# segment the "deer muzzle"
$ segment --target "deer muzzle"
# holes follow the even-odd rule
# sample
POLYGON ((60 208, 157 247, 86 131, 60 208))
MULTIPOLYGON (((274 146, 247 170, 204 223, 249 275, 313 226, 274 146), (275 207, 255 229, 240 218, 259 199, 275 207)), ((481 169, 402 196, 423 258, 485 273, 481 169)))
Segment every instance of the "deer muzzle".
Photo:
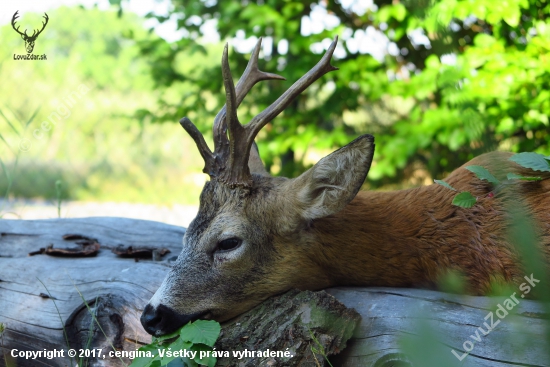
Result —
POLYGON ((159 336, 171 333, 187 323, 195 320, 206 314, 206 312, 197 313, 195 314, 183 315, 178 313, 172 309, 162 304, 155 307, 150 304, 147 304, 140 318, 141 324, 148 333, 154 336, 159 336))

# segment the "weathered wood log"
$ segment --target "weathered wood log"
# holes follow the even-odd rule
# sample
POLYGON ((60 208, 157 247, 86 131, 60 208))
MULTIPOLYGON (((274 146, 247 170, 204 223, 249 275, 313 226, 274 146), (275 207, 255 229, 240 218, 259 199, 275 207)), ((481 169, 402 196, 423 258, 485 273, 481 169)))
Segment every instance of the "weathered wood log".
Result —
MULTIPOLYGON (((169 267, 167 259, 159 262, 145 261, 136 262, 132 259, 117 258, 109 249, 119 245, 148 246, 154 245, 169 248, 175 257, 181 249, 181 241, 186 229, 160 223, 118 218, 89 218, 81 219, 43 220, 34 221, 0 220, 0 321, 7 326, 3 337, 4 355, 8 349, 31 350, 67 348, 67 338, 71 347, 77 348, 88 345, 98 348, 107 348, 111 343, 116 347, 133 351, 152 339, 142 329, 139 319, 142 308, 158 287, 169 267), (53 244, 55 248, 73 245, 61 237, 76 233, 97 239, 103 248, 96 257, 74 258, 39 255, 28 257, 27 254, 53 244), (88 332, 91 322, 89 308, 98 315, 108 339, 99 331, 93 334, 93 343, 88 343, 88 332), (66 338, 62 330, 66 326, 66 338), (40 295, 50 295, 51 299, 40 295)), ((39 359, 46 365, 67 365, 68 359, 39 359)), ((37 365, 18 357, 17 366, 37 365)), ((120 365, 118 359, 107 359, 106 365, 120 365)))
POLYGON ((231 351, 268 352, 288 352, 291 357, 259 357, 241 358, 242 354, 219 359, 217 366, 237 367, 251 367, 288 366, 313 367, 326 365, 325 357, 339 353, 344 348, 361 318, 354 310, 347 308, 332 296, 323 291, 317 292, 292 290, 281 296, 274 297, 242 315, 224 324, 222 333, 215 346, 218 351, 231 351))
MULTIPOLYGON (((119 218, 86 218, 27 221, 0 220, 0 322, 7 327, 0 340, 0 366, 13 361, 19 366, 71 366, 71 359, 64 358, 29 360, 9 357, 13 351, 67 350, 67 339, 71 348, 101 348, 105 351, 115 348, 130 351, 151 340, 138 322, 141 311, 164 277, 172 259, 180 252, 184 228, 154 222, 119 218), (26 255, 52 245, 57 249, 76 245, 62 238, 66 234, 79 234, 98 240, 102 247, 97 256, 77 258, 55 257, 43 254, 30 257, 26 255), (136 247, 164 247, 172 251, 159 261, 139 260, 118 257, 109 250, 121 244, 136 247), (98 319, 103 331, 93 325, 92 314, 98 319)), ((485 297, 473 297, 416 289, 367 288, 334 288, 326 291, 347 306, 355 309, 363 317, 346 348, 331 359, 334 366, 422 366, 429 357, 438 358, 442 366, 550 366, 548 309, 539 303, 517 297, 519 303, 504 315, 504 300, 485 297), (470 355, 463 353, 471 347, 470 355)), ((322 305, 332 302, 323 292, 291 293, 270 301, 225 325, 217 345, 218 350, 272 350, 300 342, 303 349, 295 348, 305 364, 317 359, 320 365, 325 364, 320 355, 306 352, 316 345, 304 328, 288 327, 300 324, 307 315, 299 305, 322 305)), ((355 320, 351 313, 338 305, 323 309, 340 310, 349 322, 338 321, 337 333, 325 337, 318 327, 316 335, 328 354, 341 349, 346 338, 337 339, 333 335, 345 335, 355 320)), ((288 366, 295 362, 264 359, 232 361, 221 358, 218 363, 223 366, 288 366)), ((125 365, 117 358, 91 358, 90 365, 114 366, 125 365)), ((305 329, 315 325, 305 323, 305 329)))

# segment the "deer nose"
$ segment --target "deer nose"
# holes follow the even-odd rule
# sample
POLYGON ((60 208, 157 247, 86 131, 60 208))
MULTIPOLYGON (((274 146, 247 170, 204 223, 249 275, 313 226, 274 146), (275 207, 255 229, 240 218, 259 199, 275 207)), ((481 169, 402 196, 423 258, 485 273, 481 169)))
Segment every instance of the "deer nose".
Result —
POLYGON ((174 331, 183 325, 187 321, 185 316, 180 315, 169 307, 161 304, 156 307, 147 304, 142 313, 140 320, 143 327, 150 335, 158 336, 170 333, 174 331))

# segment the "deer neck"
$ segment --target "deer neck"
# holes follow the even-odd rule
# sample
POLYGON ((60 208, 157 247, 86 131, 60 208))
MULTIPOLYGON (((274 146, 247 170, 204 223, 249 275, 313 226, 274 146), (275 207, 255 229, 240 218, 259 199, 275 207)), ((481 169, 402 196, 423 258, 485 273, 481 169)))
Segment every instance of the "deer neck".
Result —
POLYGON ((423 200, 430 192, 425 188, 391 192, 360 192, 354 200, 341 212, 314 222, 312 227, 322 255, 319 261, 326 274, 331 274, 332 285, 359 285, 382 286, 415 286, 432 287, 437 275, 428 270, 438 268, 426 264, 435 258, 437 250, 437 236, 429 236, 424 227, 428 215, 422 215, 418 212, 429 213, 426 207, 429 200, 423 200))

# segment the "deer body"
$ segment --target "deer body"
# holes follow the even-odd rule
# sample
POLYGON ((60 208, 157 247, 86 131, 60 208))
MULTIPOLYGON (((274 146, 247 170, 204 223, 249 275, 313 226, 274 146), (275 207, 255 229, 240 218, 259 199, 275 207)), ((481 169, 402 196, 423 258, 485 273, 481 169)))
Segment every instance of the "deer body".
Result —
MULTIPOLYGON (((455 269, 466 277, 469 294, 485 294, 494 280, 508 283, 519 282, 523 277, 520 253, 508 239, 508 230, 514 223, 510 214, 510 207, 534 221, 538 243, 548 262, 550 255, 550 174, 541 175, 544 180, 536 182, 520 182, 500 188, 478 179, 463 166, 447 177, 447 182, 460 191, 469 191, 479 199, 474 208, 466 209, 451 205, 456 192, 439 185, 393 192, 358 192, 369 170, 374 152, 374 138, 366 134, 324 158, 298 178, 271 177, 265 170, 253 141, 259 129, 274 118, 296 96, 317 78, 334 68, 329 64, 336 40, 320 62, 294 85, 270 107, 244 126, 237 119, 236 108, 253 85, 260 80, 281 78, 257 70, 258 44, 243 76, 235 88, 232 82, 225 49, 222 65, 228 102, 215 119, 214 128, 215 151, 211 151, 194 125, 185 117, 180 123, 194 139, 205 162, 204 171, 212 177, 201 193, 199 211, 183 238, 183 249, 176 263, 143 312, 141 320, 145 330, 154 335, 166 334, 196 318, 212 318, 222 322, 250 309, 269 297, 294 288, 315 290, 338 285, 420 287, 434 287, 445 272, 455 269)), ((525 174, 525 170, 508 160, 510 154, 495 152, 478 157, 467 164, 484 166, 500 179, 508 173, 525 174)))
MULTIPOLYGON (((522 206, 522 213, 532 216, 536 227, 540 228, 539 241, 546 260, 550 262, 550 181, 550 174, 544 181, 518 183, 496 196, 488 195, 494 188, 490 183, 477 179, 473 173, 462 167, 452 173, 446 180, 457 189, 471 192, 479 200, 473 208, 466 209, 451 205, 455 192, 436 184, 418 188, 393 192, 360 192, 353 201, 337 214, 314 221, 313 228, 318 249, 312 254, 323 253, 318 257, 327 260, 322 266, 331 277, 331 284, 319 286, 350 285, 435 288, 444 272, 452 269, 466 275, 469 294, 482 295, 490 291, 491 281, 519 284, 524 281, 525 273, 521 266, 521 257, 515 245, 509 242, 509 232, 513 224, 507 206, 522 206)), ((481 165, 490 170, 495 164, 495 160, 504 166, 498 177, 502 179, 509 172, 526 174, 524 169, 507 160, 512 154, 501 152, 495 152, 480 156, 464 165, 481 165)))

